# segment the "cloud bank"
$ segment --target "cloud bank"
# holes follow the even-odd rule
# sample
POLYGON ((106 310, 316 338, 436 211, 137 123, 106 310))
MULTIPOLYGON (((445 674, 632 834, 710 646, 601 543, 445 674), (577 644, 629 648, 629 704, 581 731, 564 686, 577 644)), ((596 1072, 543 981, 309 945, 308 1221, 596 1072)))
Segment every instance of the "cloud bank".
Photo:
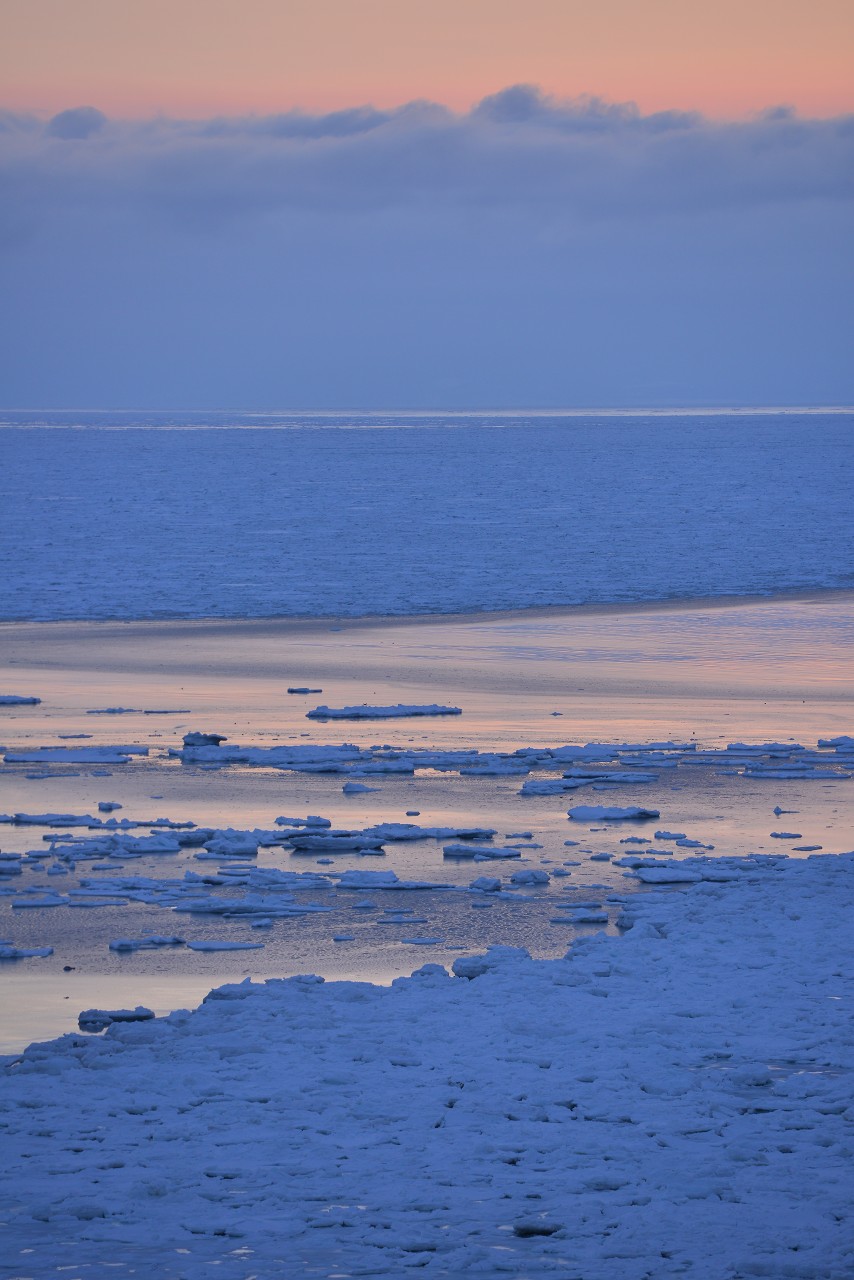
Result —
POLYGON ((47 122, 18 114, 0 115, 0 269, 12 304, 7 402, 137 404, 554 404, 854 398, 841 332, 850 321, 852 205, 854 201, 854 117, 809 121, 781 108, 747 121, 723 123, 679 111, 643 115, 631 104, 551 99, 530 86, 514 86, 485 99, 464 115, 421 101, 387 112, 363 106, 329 114, 131 122, 106 119, 94 106, 68 109, 47 122))

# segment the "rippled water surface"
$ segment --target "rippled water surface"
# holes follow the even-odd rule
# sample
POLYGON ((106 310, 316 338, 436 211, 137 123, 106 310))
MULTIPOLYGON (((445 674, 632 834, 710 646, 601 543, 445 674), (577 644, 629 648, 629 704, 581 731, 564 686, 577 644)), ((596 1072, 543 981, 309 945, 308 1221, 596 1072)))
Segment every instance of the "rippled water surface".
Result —
POLYGON ((854 488, 854 415, 847 413, 701 413, 635 415, 522 414, 196 415, 69 414, 4 416, 0 430, 4 524, 0 545, 0 617, 22 619, 408 614, 848 587, 854 582, 854 528, 849 497, 854 488))

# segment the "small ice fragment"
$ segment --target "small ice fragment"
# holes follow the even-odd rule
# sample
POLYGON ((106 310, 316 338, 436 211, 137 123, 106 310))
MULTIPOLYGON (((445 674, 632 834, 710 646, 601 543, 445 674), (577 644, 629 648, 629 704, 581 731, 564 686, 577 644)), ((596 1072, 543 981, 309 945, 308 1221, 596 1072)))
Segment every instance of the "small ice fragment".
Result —
POLYGON ((7 943, 0 943, 0 960, 15 960, 25 958, 43 958, 53 954, 53 947, 29 948, 18 948, 11 944, 7 943))
POLYGON ((141 950, 153 950, 165 947, 175 947, 184 945, 184 939, 174 936, 149 935, 138 939, 119 939, 109 942, 109 949, 121 953, 129 953, 141 950))
POLYGON ((323 692, 322 688, 302 687, 287 687, 287 694, 297 695, 316 694, 323 692))
POLYGON ((134 1009, 102 1010, 94 1008, 82 1011, 78 1016, 78 1025, 82 1031, 99 1031, 116 1022, 124 1022, 145 1021, 155 1018, 153 1011, 142 1006, 138 1006, 134 1009))
POLYGON ((135 713, 139 713, 141 709, 118 706, 88 710, 85 714, 96 715, 119 715, 135 713))
POLYGON ((407 810, 405 816, 420 816, 420 811, 416 810, 407 810))
POLYGON ((187 942, 188 948, 195 951, 206 952, 233 951, 255 949, 260 949, 264 947, 264 943, 223 940, 201 940, 187 942))
POLYGON ((306 714, 307 718, 323 720, 338 719, 380 719, 458 715, 462 714, 461 708, 444 706, 437 704, 400 704, 385 706, 374 706, 363 704, 358 706, 347 706, 339 708, 332 708, 325 705, 319 706, 306 714))
POLYGON ((443 846, 443 857, 447 859, 460 859, 487 860, 521 858, 521 854, 518 848, 504 847, 479 846, 468 844, 453 844, 443 846))
POLYGON ((784 839, 798 839, 802 838, 802 833, 794 833, 790 832, 781 831, 770 833, 771 838, 784 839))
POLYGON ((501 887, 501 882, 499 878, 493 877, 481 876, 472 881, 469 888, 473 890, 485 893, 492 893, 500 891, 501 887))

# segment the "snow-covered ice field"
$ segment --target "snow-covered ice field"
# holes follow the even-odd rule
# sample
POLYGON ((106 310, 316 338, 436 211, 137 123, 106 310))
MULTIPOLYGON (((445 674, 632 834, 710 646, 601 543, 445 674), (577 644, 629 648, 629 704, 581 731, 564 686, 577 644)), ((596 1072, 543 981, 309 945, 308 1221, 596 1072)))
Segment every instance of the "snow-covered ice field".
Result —
POLYGON ((220 987, 195 1013, 111 1026, 103 1037, 75 1035, 31 1048, 8 1069, 4 1090, 3 1209, 7 1274, 22 1277, 98 1274, 175 1277, 408 1275, 549 1275, 605 1280, 691 1275, 726 1280, 754 1276, 846 1280, 854 1270, 851 1212, 852 932, 854 861, 850 856, 727 866, 724 883, 706 879, 680 893, 637 896, 624 916, 622 939, 600 935, 574 945, 565 960, 537 961, 503 950, 457 964, 458 977, 432 964, 387 988, 306 978, 220 987))
POLYGON ((379 1275, 552 1275, 574 1280, 742 1280, 754 1276, 841 1280, 854 1274, 851 985, 854 882, 854 608, 850 498, 851 416, 487 417, 236 420, 159 419, 156 430, 31 426, 0 430, 11 515, 4 525, 3 579, 13 588, 0 622, 0 936, 3 1163, 0 1167, 0 1275, 15 1280, 115 1275, 183 1279, 379 1275), (596 605, 597 601, 777 592, 787 598, 596 605), (453 617, 354 617, 435 610, 453 617))
POLYGON ((460 414, 260 415, 4 414, 0 434, 4 523, 0 555, 0 617, 44 619, 433 613, 852 586, 854 538, 849 496, 854 487, 852 412, 661 415, 460 414))

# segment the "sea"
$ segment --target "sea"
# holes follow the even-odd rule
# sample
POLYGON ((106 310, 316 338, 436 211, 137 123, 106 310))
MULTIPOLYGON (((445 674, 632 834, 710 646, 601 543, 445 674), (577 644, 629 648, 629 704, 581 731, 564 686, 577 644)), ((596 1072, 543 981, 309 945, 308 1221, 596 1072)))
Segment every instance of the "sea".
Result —
POLYGON ((733 595, 762 595, 854 586, 854 409, 837 408, 559 412, 79 412, 0 413, 0 618, 10 620, 415 615, 733 595))

